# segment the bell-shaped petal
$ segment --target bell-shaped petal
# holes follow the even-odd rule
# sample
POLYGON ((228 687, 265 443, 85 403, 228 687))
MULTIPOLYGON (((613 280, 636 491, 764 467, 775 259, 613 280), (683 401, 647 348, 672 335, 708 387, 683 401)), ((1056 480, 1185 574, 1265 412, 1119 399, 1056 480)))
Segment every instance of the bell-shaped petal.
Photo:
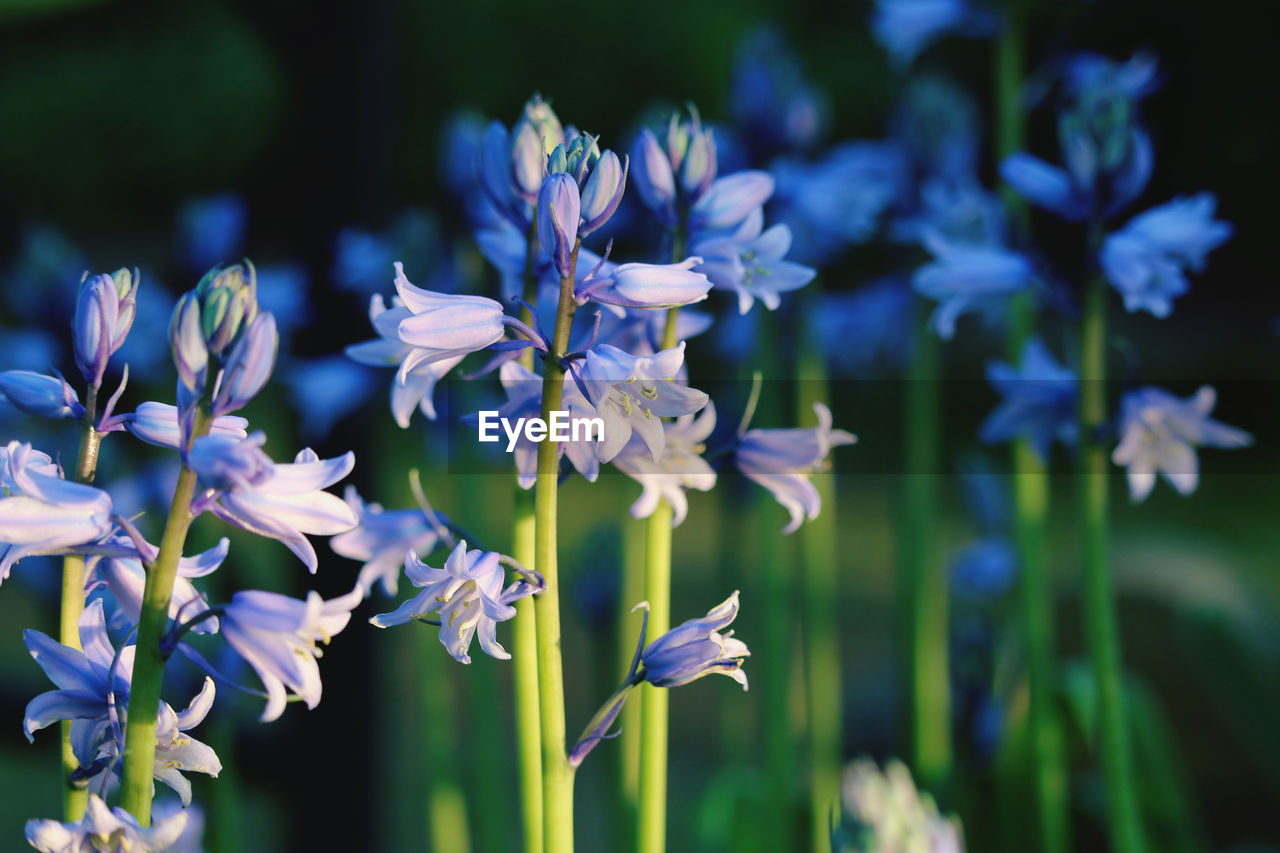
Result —
POLYGON ((33 416, 53 419, 78 418, 83 417, 84 411, 74 390, 60 375, 56 377, 24 370, 0 371, 0 396, 22 412, 33 416))
POLYGON ((641 654, 640 671, 645 681, 659 687, 680 686, 710 674, 722 674, 734 679, 746 690, 748 686, 746 674, 741 670, 745 659, 750 653, 745 643, 733 637, 733 632, 719 633, 735 620, 739 608, 738 595, 736 590, 730 597, 714 608, 704 617, 688 620, 650 643, 641 654))
POLYGON ((641 200, 664 224, 674 224, 676 220, 675 211, 676 185, 671 162, 652 132, 645 127, 634 143, 631 156, 631 176, 641 200))
POLYGON ((544 182, 538 196, 537 209, 538 237, 543 250, 551 260, 561 278, 568 278, 573 274, 571 258, 578 237, 581 211, 581 203, 578 186, 571 176, 562 173, 550 175, 544 182))
MULTIPOLYGON (((131 434, 145 442, 157 446, 175 449, 179 447, 181 436, 178 411, 175 406, 157 402, 144 402, 132 413, 120 416, 120 426, 131 434)), ((240 439, 246 438, 248 421, 242 417, 231 415, 222 415, 213 420, 209 435, 240 439)))
POLYGON ((202 394, 205 386, 209 357, 201 326, 201 306, 197 294, 193 291, 183 295, 176 304, 169 329, 170 347, 181 384, 195 395, 202 394))
POLYGON ((398 379, 404 383, 408 374, 416 368, 484 349, 502 339, 505 329, 501 304, 485 297, 434 293, 414 286, 404 274, 402 264, 397 262, 395 266, 397 291, 409 315, 400 320, 396 328, 399 341, 410 348, 401 364, 398 379))
POLYGON ((614 151, 606 150, 595 164, 582 190, 580 210, 582 224, 578 232, 584 237, 603 226, 614 214, 624 194, 629 164, 627 160, 620 161, 614 151))
POLYGON ((73 323, 73 336, 77 363, 87 383, 92 387, 100 385, 109 357, 114 351, 113 346, 123 342, 123 335, 117 343, 115 337, 120 305, 120 299, 113 279, 107 275, 86 275, 80 285, 73 323))
POLYGON ((768 200, 775 190, 774 178, 765 171, 747 170, 719 178, 713 182, 702 197, 695 202, 690 212, 690 229, 694 231, 716 231, 734 228, 768 200))
POLYGON ((157 820, 149 827, 142 827, 135 817, 122 808, 111 808, 95 793, 90 793, 85 815, 80 821, 65 823, 44 819, 28 820, 25 829, 26 839, 31 846, 42 853, 67 853, 83 851, 129 851, 133 853, 169 850, 182 836, 188 820, 187 811, 181 810, 166 818, 157 820))
POLYGON ((384 510, 380 504, 365 502, 353 487, 348 485, 344 498, 359 519, 359 526, 335 536, 329 542, 334 553, 364 563, 358 581, 367 596, 379 580, 387 596, 394 596, 398 589, 398 581, 405 556, 410 551, 430 554, 439 540, 438 528, 446 519, 438 513, 432 521, 422 509, 384 510))
POLYGON ((608 305, 646 309, 664 309, 688 305, 706 299, 712 283, 706 275, 694 269, 703 261, 698 257, 692 257, 678 264, 661 265, 638 263, 629 263, 616 266, 599 278, 587 278, 578 288, 579 299, 582 303, 589 299, 608 305))
POLYGON ((243 407, 265 386, 274 366, 278 349, 278 335, 274 316, 268 312, 262 312, 250 323, 245 331, 239 338, 226 360, 215 391, 211 411, 215 417, 229 413, 243 407))

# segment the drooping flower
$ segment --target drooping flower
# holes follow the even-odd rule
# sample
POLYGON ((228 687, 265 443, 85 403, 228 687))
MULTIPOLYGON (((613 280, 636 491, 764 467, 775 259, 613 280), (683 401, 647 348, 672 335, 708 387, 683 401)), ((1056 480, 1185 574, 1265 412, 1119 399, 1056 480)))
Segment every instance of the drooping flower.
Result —
POLYGON ((735 291, 738 296, 740 313, 747 314, 757 298, 770 310, 775 310, 781 303, 780 294, 798 289, 809 283, 816 274, 816 270, 784 259, 791 247, 792 232, 786 224, 776 224, 763 232, 763 211, 758 208, 746 218, 732 235, 715 237, 698 242, 694 247, 695 254, 702 256, 702 262, 695 267, 717 286, 735 291))
POLYGON ((608 462, 620 453, 634 433, 649 451, 654 462, 660 461, 665 445, 665 433, 661 418, 697 413, 708 403, 708 396, 677 381, 684 360, 684 342, 651 356, 633 356, 610 345, 600 345, 587 352, 583 383, 597 412, 604 422, 604 440, 594 445, 599 462, 608 462))
POLYGON ((887 853, 901 851, 924 853, 964 853, 963 833, 958 819, 941 815, 932 797, 917 790, 909 771, 900 761, 891 760, 882 772, 871 759, 861 758, 844 768, 842 782, 842 816, 839 824, 833 831, 832 848, 843 853, 887 853))
POLYGON ((637 447, 630 453, 624 451, 613 459, 614 466, 642 485, 642 493, 629 510, 633 518, 646 518, 653 513, 661 500, 666 500, 673 510, 672 527, 679 526, 686 517, 688 506, 685 491, 689 488, 707 492, 716 485, 716 473, 701 455, 705 448, 702 444, 714 430, 716 421, 715 406, 709 402, 697 418, 689 414, 664 423, 665 443, 661 458, 655 462, 645 448, 637 447))
POLYGON ((783 533, 792 533, 805 520, 814 520, 821 510, 820 496, 809 476, 828 467, 827 456, 833 447, 855 443, 856 437, 845 430, 832 429, 832 414, 823 403, 815 403, 814 408, 818 421, 817 427, 782 429, 750 429, 742 435, 735 456, 736 465, 744 475, 769 490, 790 515, 790 521, 783 529, 783 533))
POLYGON ((0 582, 6 579, 13 564, 24 557, 94 543, 112 530, 112 503, 109 493, 91 486, 65 480, 47 455, 33 449, 30 444, 12 441, 0 450, 0 582))
POLYGON ((439 541, 438 528, 446 519, 437 512, 434 525, 423 509, 384 510, 380 504, 364 502, 353 486, 347 485, 345 500, 359 519, 358 527, 334 536, 330 541, 331 550, 342 556, 364 562, 357 581, 367 597, 379 580, 386 594, 393 597, 397 592, 401 566, 408 551, 430 553, 439 541))
POLYGON ((208 435, 195 440, 190 451, 185 456, 185 461, 206 487, 217 490, 250 489, 268 479, 274 471, 274 464, 261 449, 267 437, 260 430, 245 438, 222 435, 208 435))
POLYGON ((418 367, 446 361, 483 349, 501 340, 505 330, 502 304, 486 297, 435 293, 415 287, 406 277, 401 263, 395 262, 395 283, 401 302, 409 315, 400 320, 397 326, 398 339, 411 349, 401 363, 397 377, 401 384, 408 384, 408 376, 418 367))
POLYGON ((749 685, 742 667, 744 660, 750 653, 745 643, 733 637, 733 631, 719 633, 735 620, 739 607, 738 594, 736 590, 726 600, 708 612, 706 616, 689 620, 649 643, 641 655, 639 671, 645 681, 659 687, 680 686, 710 674, 726 675, 742 685, 744 692, 749 685))
POLYGON ((246 486, 236 486, 217 493, 216 498, 208 507, 220 518, 251 532, 281 541, 314 573, 318 564, 315 550, 304 534, 331 536, 354 528, 359 523, 355 513, 341 498, 323 490, 347 476, 354 466, 354 453, 349 453, 322 461, 310 447, 298 452, 293 464, 275 463, 267 476, 256 476, 246 486))
POLYGON ((636 190, 646 207, 666 224, 674 224, 676 220, 675 206, 676 190, 675 178, 670 161, 656 137, 649 128, 644 128, 636 139, 631 152, 632 169, 631 174, 636 190))
POLYGON ((63 823, 49 819, 34 819, 27 822, 25 832, 28 843, 42 853, 91 853, 95 851, 114 853, 157 853, 169 849, 182 835, 188 819, 186 811, 179 811, 169 817, 158 820, 151 827, 141 827, 135 817, 122 808, 109 808, 102 798, 91 792, 84 817, 79 822, 63 823))
POLYGON ((1181 494, 1188 495, 1196 489, 1200 477, 1195 447, 1239 448, 1250 445, 1254 439, 1249 433, 1209 418, 1216 403, 1216 393, 1212 387, 1205 386, 1192 396, 1184 400, 1159 388, 1148 387, 1126 394, 1122 401, 1119 425, 1120 442, 1112 454, 1112 462, 1126 467, 1131 497, 1136 503, 1144 500, 1154 487, 1159 473, 1181 494))
POLYGON ((7 399, 14 407, 29 415, 52 419, 81 418, 85 412, 79 401, 76 393, 62 376, 52 376, 25 370, 0 371, 0 399, 7 399))
POLYGON ((316 660, 323 654, 316 641, 326 644, 347 626, 352 611, 364 598, 363 590, 357 587, 345 595, 327 601, 312 590, 304 601, 275 593, 255 590, 237 592, 221 617, 221 634, 231 646, 257 673, 268 693, 268 700, 260 719, 264 722, 274 721, 282 714, 290 691, 313 709, 321 699, 322 685, 316 660))
POLYGON ((984 443, 1001 443, 1025 436, 1043 459, 1047 459, 1052 441, 1056 439, 1068 446, 1074 445, 1078 436, 1077 404, 1079 390, 1075 373, 1059 364, 1039 338, 1027 341, 1020 365, 1016 367, 1005 362, 993 361, 987 364, 987 378, 993 389, 1003 397, 1002 401, 980 426, 979 437, 984 443))
POLYGON ((691 233, 725 231, 737 228, 745 219, 759 209, 774 194, 775 180, 769 173, 756 170, 745 170, 718 178, 712 183, 690 208, 689 225, 691 233))
POLYGON ((599 273, 592 271, 575 290, 580 305, 592 299, 602 304, 627 308, 650 309, 665 309, 685 306, 706 299, 712 283, 702 271, 694 271, 703 259, 694 256, 678 264, 659 265, 642 263, 630 263, 615 265, 605 262, 601 264, 599 273))
POLYGON ((504 589, 505 572, 498 553, 467 549, 465 541, 459 541, 441 569, 430 567, 411 551, 404 559, 405 574, 421 591, 392 612, 372 617, 369 623, 382 628, 423 620, 434 613, 440 621, 440 640, 452 657, 463 664, 470 664, 469 648, 473 638, 478 640, 483 651, 497 659, 509 659, 510 655, 496 640, 497 623, 511 619, 517 613, 512 603, 538 590, 536 586, 523 579, 515 581, 504 589))
POLYGON ((580 212, 582 224, 578 232, 584 237, 600 228, 609 221, 618 208, 625 190, 629 162, 625 157, 621 162, 613 151, 607 149, 600 156, 583 185, 580 200, 580 212))
POLYGON ((950 340, 954 334, 956 321, 960 315, 985 303, 1027 289, 1032 283, 1034 274, 1031 264, 1023 255, 1003 248, 953 243, 935 232, 925 236, 925 244, 936 260, 919 268, 913 276, 912 286, 918 293, 939 303, 930 321, 939 337, 950 340))
POLYGON ((268 312, 260 312, 247 326, 244 333, 240 335, 226 359, 216 387, 210 411, 215 418, 242 408, 258 394, 265 385, 271 374, 277 356, 279 339, 274 315, 268 312))
MULTIPOLYGON (((106 544, 135 552, 136 556, 104 555, 88 560, 85 578, 86 593, 98 587, 107 589, 115 603, 118 617, 132 626, 139 621, 146 578, 143 561, 153 561, 160 550, 149 543, 134 542, 124 535, 116 535, 107 540, 106 544)), ((214 547, 189 557, 185 556, 179 558, 169 609, 169 618, 189 620, 209 610, 207 599, 190 581, 195 578, 205 577, 218 569, 227 556, 230 541, 223 537, 214 547)), ((217 630, 217 619, 209 616, 191 629, 199 633, 211 633, 217 630)))
POLYGON ((1229 223, 1213 219, 1217 199, 1210 193, 1201 193, 1188 198, 1178 198, 1140 214, 1120 230, 1107 236, 1101 249, 1100 260, 1108 280, 1122 295, 1126 309, 1131 312, 1145 310, 1158 317, 1165 317, 1172 311, 1172 300, 1189 289, 1185 270, 1199 271, 1203 269, 1206 255, 1230 238, 1233 230, 1229 223))
MULTIPOLYGON (((145 442, 156 446, 177 449, 181 440, 178 408, 172 405, 158 402, 144 402, 138 406, 136 412, 114 416, 104 426, 103 432, 121 428, 145 442)), ((209 435, 238 439, 243 439, 247 434, 248 421, 242 417, 231 415, 215 417, 211 424, 209 435)))

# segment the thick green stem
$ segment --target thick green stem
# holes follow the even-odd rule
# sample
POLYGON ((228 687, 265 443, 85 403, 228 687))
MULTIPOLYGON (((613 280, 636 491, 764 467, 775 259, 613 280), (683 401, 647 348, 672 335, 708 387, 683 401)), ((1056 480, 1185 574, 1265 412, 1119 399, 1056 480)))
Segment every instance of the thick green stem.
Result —
MULTIPOLYGON (((535 498, 536 503, 535 566, 545 581, 545 590, 536 597, 536 612, 543 791, 543 850, 558 853, 573 853, 573 795, 574 769, 568 762, 566 739, 557 555, 557 507, 559 467, 558 446, 549 440, 538 444, 535 498)), ((569 275, 561 279, 557 317, 550 352, 546 355, 540 416, 550 423, 551 413, 562 407, 565 373, 561 360, 567 352, 575 307, 573 267, 577 264, 578 247, 575 243, 569 275)))
MULTIPOLYGON (((645 684, 641 689, 641 735, 639 775, 639 803, 637 833, 639 853, 662 853, 666 846, 666 824, 668 745, 668 690, 645 684)), ((672 507, 665 501, 661 501, 646 523, 644 595, 649 604, 649 637, 658 638, 670 630, 670 607, 672 507)))
POLYGON ((1116 608, 1112 590, 1108 553, 1109 525, 1108 456, 1102 433, 1107 423, 1106 377, 1106 282, 1095 274, 1086 292, 1081 342, 1080 398, 1081 488, 1081 536, 1083 567, 1085 627, 1096 681, 1101 754, 1106 778, 1110 833, 1114 850, 1118 853, 1141 853, 1145 847, 1135 788, 1131 749, 1125 714, 1116 608))
POLYGON ((911 753, 922 788, 937 790, 946 782, 952 763, 948 645, 948 582, 938 554, 939 420, 938 341, 925 322, 923 300, 917 299, 917 318, 913 325, 913 355, 907 385, 907 439, 903 526, 901 543, 907 603, 907 627, 911 753))
MULTIPOLYGON (((168 613, 178 565, 192 519, 190 508, 196 485, 196 473, 184 465, 180 472, 157 556, 154 562, 146 565, 146 578, 138 626, 135 658, 125 735, 121 804, 144 826, 150 826, 158 707, 160 700, 166 656, 162 648, 162 639, 168 624, 168 613)), ((193 439, 207 433, 210 422, 203 412, 197 412, 192 432, 193 439)))
MULTIPOLYGON (((831 849, 831 824, 840 811, 840 768, 842 745, 842 694, 838 623, 839 583, 835 476, 818 474, 813 480, 821 500, 821 515, 806 524, 801 531, 803 586, 803 623, 809 740, 810 818, 812 849, 817 853, 828 853, 831 849)), ((800 359, 797 404, 799 423, 805 423, 813 417, 814 403, 828 403, 829 393, 825 367, 819 353, 809 347, 800 359)))
MULTIPOLYGON (((86 568, 84 556, 69 555, 63 558, 59 638, 60 643, 77 650, 82 649, 79 632, 79 620, 84 608, 85 599, 84 580, 86 568)), ((88 800, 88 788, 74 784, 69 777, 80 767, 72 747, 71 732, 71 721, 63 720, 60 725, 61 756, 63 771, 63 804, 64 822, 77 822, 84 816, 88 800)), ((90 388, 88 394, 76 466, 76 481, 90 484, 95 477, 101 438, 95 427, 96 410, 96 388, 90 388)))
MULTIPOLYGON (((543 850, 542 801, 542 777, 540 735, 539 690, 535 604, 533 598, 524 598, 516 603, 516 615, 513 620, 514 644, 513 656, 517 751, 525 852, 539 853, 543 850)), ((524 566, 536 565, 536 517, 533 491, 517 487, 515 494, 513 557, 524 566)))

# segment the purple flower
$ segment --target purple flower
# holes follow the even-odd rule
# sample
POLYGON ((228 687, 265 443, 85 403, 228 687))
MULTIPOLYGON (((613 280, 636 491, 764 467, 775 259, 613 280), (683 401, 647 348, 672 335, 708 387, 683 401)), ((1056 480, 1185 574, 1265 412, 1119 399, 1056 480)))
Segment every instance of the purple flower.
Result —
POLYGON ((646 127, 641 132, 633 146, 631 157, 633 165, 631 172, 632 180, 644 204, 666 224, 671 225, 676 223, 675 205, 676 195, 676 185, 671 163, 654 134, 646 127))
POLYGON ((190 451, 185 456, 185 463, 198 475, 199 479, 206 487, 222 491, 234 489, 251 489, 271 477, 274 471, 274 465, 261 448, 266 439, 264 432, 258 431, 245 438, 223 435, 208 435, 195 440, 190 451))
POLYGON ((1184 270, 1200 271, 1204 268, 1206 255, 1231 237, 1233 229, 1229 223, 1213 219, 1217 199, 1210 193, 1203 193, 1187 198, 1179 198, 1138 215, 1119 231, 1106 236, 1099 258, 1107 278, 1123 297, 1126 309, 1131 312, 1145 310, 1158 317, 1166 317, 1172 311, 1172 300, 1190 288, 1184 270))
MULTIPOLYGON (((175 406, 157 402, 143 402, 135 412, 111 418, 110 429, 123 429, 143 441, 156 446, 178 449, 181 438, 178 411, 175 406)), ((247 435, 246 428, 249 422, 240 416, 226 415, 214 418, 208 435, 242 439, 247 435)))
POLYGON ((74 389, 60 375, 56 377, 24 370, 0 371, 0 398, 7 399, 14 407, 27 414, 51 419, 80 418, 85 414, 74 389))
POLYGON ((13 564, 26 556, 57 551, 96 542, 112 530, 110 494, 91 486, 65 480, 48 456, 32 449, 30 444, 12 441, 0 450, 0 494, 6 495, 0 498, 0 582, 6 579, 13 564))
POLYGON ((1033 270, 1028 260, 1022 255, 1002 248, 952 243, 933 231, 925 236, 925 243, 936 259, 917 270, 913 277, 912 286, 918 293, 939 303, 930 320, 939 336, 948 340, 954 335, 956 321, 961 314, 991 301, 1027 289, 1033 280, 1033 270))
POLYGON ((775 310, 781 303, 780 294, 798 289, 809 283, 816 274, 816 270, 784 259, 791 246, 791 231, 786 224, 777 224, 762 233, 763 211, 758 208, 746 218, 732 235, 702 240, 694 246, 695 254, 702 256, 702 262, 695 268, 703 273, 717 286, 735 291, 738 295, 740 313, 747 314, 757 298, 770 310, 775 310))
MULTIPOLYGON (((108 589, 118 610, 111 620, 113 626, 122 621, 132 628, 139 620, 146 579, 143 561, 153 561, 159 549, 147 542, 143 553, 138 553, 139 544, 124 536, 116 535, 105 544, 133 551, 135 556, 100 556, 89 561, 85 579, 86 592, 99 588, 108 589)), ((227 556, 230 541, 223 537, 214 547, 190 557, 180 557, 169 608, 169 617, 174 620, 189 619, 209 610, 207 599, 190 581, 195 578, 205 577, 218 569, 227 556)), ((191 629, 198 633, 215 633, 219 621, 209 616, 191 629)))
POLYGON ((688 305, 706 299, 712 283, 704 273, 693 269, 701 263, 702 258, 692 257, 678 264, 659 265, 640 263, 629 263, 615 266, 606 262, 601 266, 601 274, 597 277, 594 272, 583 279, 576 292, 579 305, 590 299, 606 305, 644 309, 663 309, 688 305))
POLYGON ((170 348, 181 385, 194 396, 203 395, 207 376, 209 354, 201 328, 201 306, 197 294, 193 291, 185 294, 176 303, 169 330, 170 348))
POLYGON ((691 232, 725 231, 736 228, 750 215, 759 208, 772 196, 775 186, 774 178, 764 171, 746 170, 719 178, 710 185, 707 190, 693 205, 690 211, 689 225, 691 232))
POLYGON ((1077 408, 1078 404, 1078 381, 1075 373, 1059 364, 1041 340, 1033 339, 1026 343, 1019 366, 997 361, 989 362, 986 370, 988 381, 1003 400, 981 425, 978 438, 985 443, 1001 443, 1025 436, 1043 459, 1047 459, 1051 442, 1056 439, 1072 447, 1078 438, 1077 408))
POLYGON ((187 811, 179 811, 167 818, 158 820, 151 827, 141 827, 135 818, 122 808, 109 808, 99 795, 90 793, 85 816, 79 822, 63 823, 48 819, 34 819, 27 822, 25 832, 28 843, 42 853, 84 853, 88 851, 127 851, 137 853, 168 850, 182 835, 188 820, 187 811))
POLYGON ((135 313, 136 297, 134 276, 125 268, 111 275, 84 276, 81 281, 73 323, 76 360, 87 383, 96 389, 100 384, 110 356, 122 345, 132 325, 135 313))
POLYGON ((400 364, 398 379, 401 384, 407 384, 407 377, 415 368, 449 360, 483 349, 502 339, 505 329, 501 304, 485 297, 443 294, 421 289, 413 285, 404 274, 402 265, 397 261, 395 283, 402 305, 409 313, 397 325, 397 338, 411 349, 400 364))
POLYGON ((750 653, 745 643, 733 637, 733 632, 719 633, 735 620, 739 608, 738 591, 734 590, 730 597, 714 608, 704 617, 688 620, 650 643, 641 654, 640 671, 644 680, 658 687, 674 687, 683 685, 710 674, 726 675, 742 685, 744 692, 748 686, 746 674, 742 669, 743 661, 750 653))
POLYGON ((405 574, 421 591, 392 612, 372 617, 369 623, 384 628, 417 620, 424 621, 434 613, 440 621, 440 640, 452 657, 463 664, 470 664, 469 648, 473 638, 477 638, 483 651, 497 659, 510 659, 510 654, 496 641, 496 623, 511 619, 516 613, 512 603, 536 591, 536 587, 521 579, 504 588, 505 574, 499 553, 467 550, 465 541, 460 541, 441 569, 431 568, 412 551, 404 559, 405 574))
POLYGON ((221 633, 234 650, 255 670, 267 691, 268 702, 260 718, 263 722, 273 721, 282 714, 290 691, 313 709, 321 699, 322 685, 316 659, 323 654, 316 641, 326 644, 347 626, 352 611, 363 599, 363 591, 358 587, 345 595, 326 601, 312 590, 304 601, 265 591, 244 591, 236 593, 222 616, 221 633))
POLYGON ((1209 418, 1216 403, 1216 393, 1212 387, 1204 386, 1194 395, 1184 400, 1159 388, 1148 387, 1126 394, 1122 401, 1119 430, 1120 442, 1112 454, 1112 462, 1126 467, 1131 496, 1136 503, 1144 500, 1153 489, 1159 473, 1183 496, 1194 492, 1199 482, 1199 469, 1194 447, 1240 448, 1252 444, 1253 438, 1249 433, 1209 418))
POLYGON ((578 235, 581 207, 578 185, 569 174, 561 173, 551 175, 543 182, 537 205, 538 238, 543 250, 551 259, 561 278, 567 278, 572 274, 571 257, 578 235))
POLYGON ((384 510, 379 503, 366 503, 351 485, 347 485, 345 500, 359 519, 358 527, 333 536, 329 545, 336 554, 364 563, 357 582, 367 597, 379 580, 388 597, 397 594, 401 566, 408 551, 430 553, 439 541, 438 525, 446 520, 437 513, 434 525, 423 509, 384 510))
POLYGON ((716 484, 716 472, 700 455, 706 450, 703 443, 714 430, 716 421, 715 406, 709 403, 700 416, 686 415, 664 423, 665 438, 662 456, 656 463, 643 447, 636 447, 632 454, 625 451, 613 459, 614 466, 642 485, 644 491, 629 510, 633 518, 645 518, 651 515, 664 498, 673 509, 672 527, 680 525, 686 517, 688 507, 685 491, 690 488, 709 492, 716 484))
POLYGON ((618 455, 635 434, 648 450, 655 464, 661 459, 666 444, 662 418, 696 413, 708 404, 708 395, 676 381, 684 360, 684 342, 651 356, 633 356, 610 345, 600 345, 587 352, 583 383, 599 415, 604 420, 604 440, 596 445, 596 455, 600 462, 608 462, 618 455))
POLYGON ((313 450, 307 448, 299 452, 292 464, 275 464, 268 476, 257 478, 248 487, 235 487, 220 493, 209 508, 220 518, 256 534, 281 541, 314 573, 317 567, 317 555, 305 534, 331 536, 351 529, 358 525, 358 517, 341 498, 322 490, 347 476, 354 466, 354 454, 350 452, 336 458, 321 460, 313 450))
POLYGON ((624 193, 629 164, 626 159, 620 161, 615 153, 607 149, 595 164, 583 187, 580 201, 582 224, 578 233, 584 237, 603 226, 615 213, 624 193))
POLYGON ((752 429, 742 435, 735 456, 736 465, 742 473, 771 492, 777 501, 789 511, 790 521, 783 529, 784 534, 794 532, 804 520, 814 520, 821 510, 820 495, 810 480, 811 475, 828 467, 826 458, 833 447, 855 443, 856 437, 849 432, 832 428, 832 414, 823 403, 815 403, 814 408, 818 421, 817 427, 782 429, 752 429))

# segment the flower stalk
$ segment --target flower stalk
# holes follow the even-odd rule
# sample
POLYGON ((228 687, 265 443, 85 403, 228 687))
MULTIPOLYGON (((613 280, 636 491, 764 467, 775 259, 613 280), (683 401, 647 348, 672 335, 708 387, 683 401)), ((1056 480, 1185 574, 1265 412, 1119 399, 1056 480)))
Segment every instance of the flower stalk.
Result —
MULTIPOLYGON (((126 727, 122 777, 121 804, 144 827, 150 825, 156 740, 157 710, 160 700, 166 655, 162 647, 177 568, 192 520, 190 508, 197 481, 196 473, 184 464, 179 475, 156 560, 146 565, 146 579, 140 613, 135 661, 126 727)), ((192 441, 208 433, 212 421, 202 405, 195 413, 191 436, 192 441)))
MULTIPOLYGON (((556 443, 544 441, 538 445, 535 491, 536 528, 535 533, 535 568, 544 578, 545 588, 535 601, 542 767, 543 807, 543 850, 573 853, 573 794, 574 772, 567 755, 557 556, 557 511, 559 454, 556 443)), ((562 405, 565 371, 561 360, 567 353, 575 308, 574 277, 580 241, 575 240, 570 256, 566 275, 561 278, 556 321, 550 350, 545 362, 540 416, 546 421, 562 405)))

